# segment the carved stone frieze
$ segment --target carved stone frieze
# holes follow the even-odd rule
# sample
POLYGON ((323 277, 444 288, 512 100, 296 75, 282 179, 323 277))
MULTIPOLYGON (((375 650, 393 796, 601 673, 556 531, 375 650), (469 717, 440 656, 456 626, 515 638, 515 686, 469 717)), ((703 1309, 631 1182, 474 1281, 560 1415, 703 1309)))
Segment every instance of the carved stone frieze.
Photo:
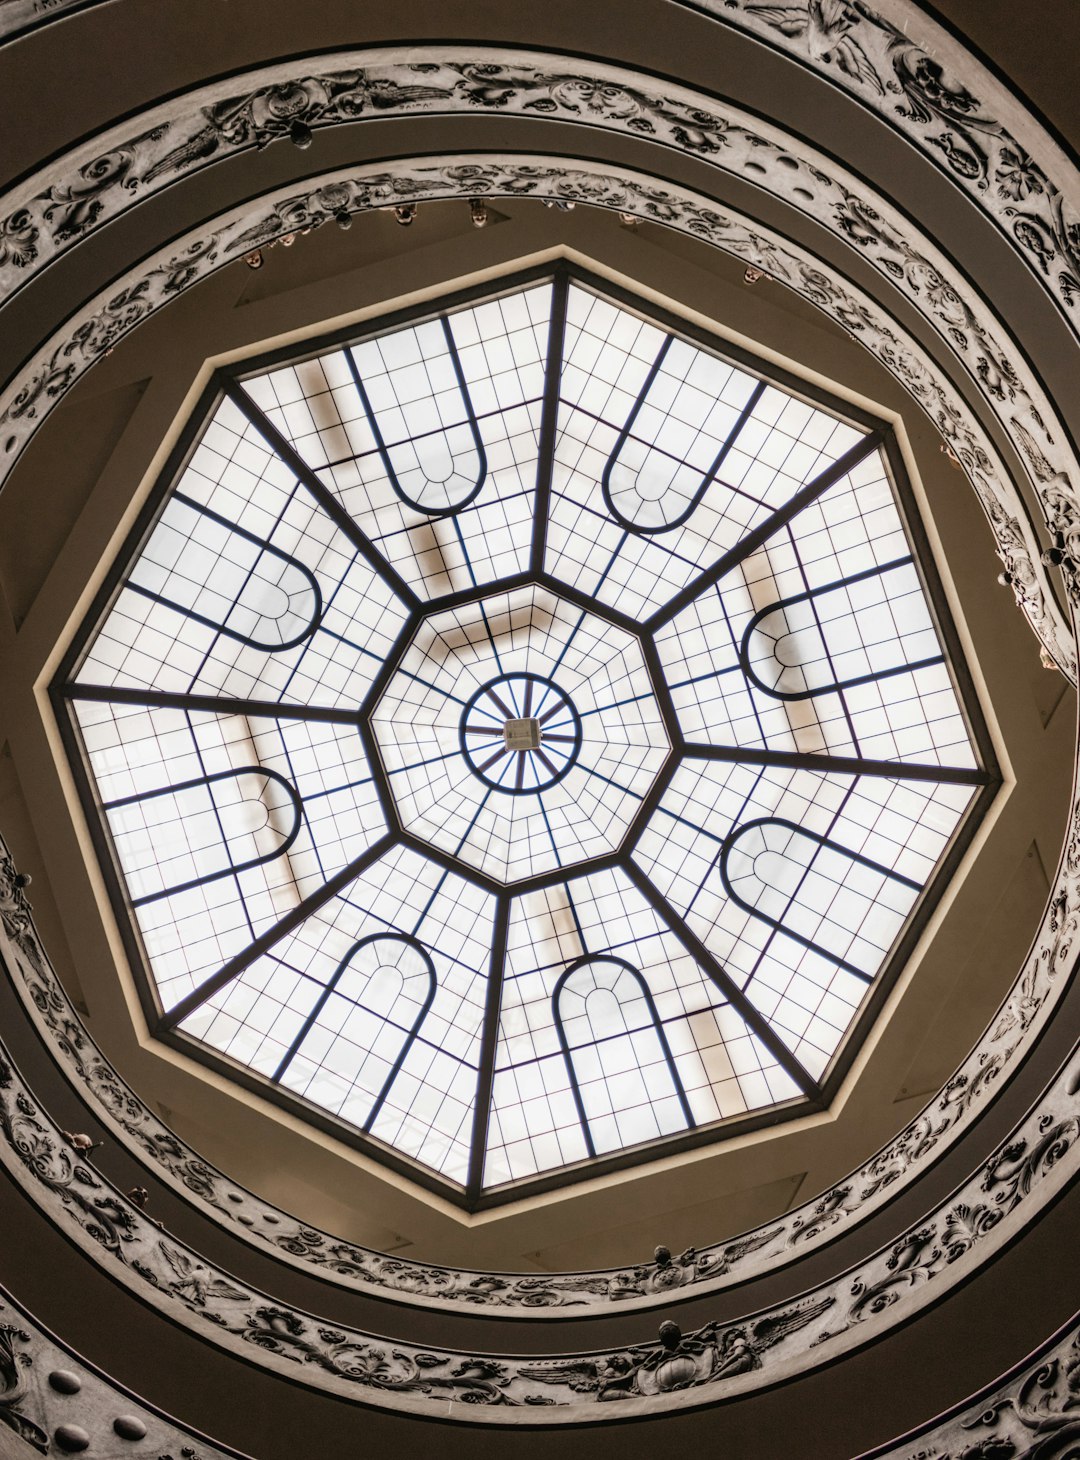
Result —
MULTIPOLYGON (((1015 134, 1024 127, 1009 117, 1018 105, 987 68, 910 0, 805 0, 776 4, 752 0, 694 0, 697 9, 791 57, 851 95, 946 173, 999 227, 1067 314, 1073 310, 1080 285, 1080 215, 1071 199, 1077 197, 1074 166, 1039 128, 1033 149, 1015 134)), ((262 143, 287 130, 279 125, 315 101, 315 121, 321 122, 331 98, 310 97, 302 80, 267 76, 263 109, 272 122, 253 115, 240 119, 262 143)), ((334 69, 344 75, 345 106, 358 115, 395 104, 392 89, 367 93, 348 78, 354 68, 344 59, 334 69)), ((628 109, 627 121, 638 121, 632 100, 605 96, 605 83, 585 83, 577 102, 589 111, 628 109)), ((7 0, 7 27, 46 12, 69 8, 79 0, 7 0)), ((491 82, 478 77, 475 102, 489 107, 507 104, 498 76, 491 82)), ((680 121, 689 148, 700 149, 701 124, 691 117, 680 121)), ((195 114, 229 101, 226 87, 188 109, 195 114)), ((203 146, 221 140, 212 133, 203 146)))
POLYGON ((1003 113, 1017 110, 1004 85, 992 78, 987 68, 931 21, 918 5, 891 0, 872 5, 864 0, 804 0, 775 4, 751 0, 694 0, 695 7, 727 25, 748 32, 778 51, 791 56, 851 94, 935 163, 998 225, 1076 328, 1075 310, 1080 289, 1080 231, 1075 170, 1040 128, 1045 158, 1039 161, 1018 138, 1003 113))
MULTIPOLYGON (((0 1421, 36 1449, 44 1453, 48 1451, 48 1435, 44 1429, 25 1413, 28 1387, 26 1370, 34 1360, 22 1347, 30 1342, 30 1334, 19 1325, 6 1322, 0 1316, 0 1382, 4 1386, 0 1392, 0 1421)), ((0 1315, 4 1306, 0 1305, 0 1315)))
MULTIPOLYGON (((474 1306, 560 1308, 569 1303, 648 1301, 658 1292, 692 1283, 736 1281, 831 1237, 889 1197, 894 1183, 910 1178, 970 1121, 1018 1051, 1024 1050, 1052 1004, 1057 973, 1070 957, 1075 938, 1080 876, 1074 835, 1046 926, 1002 1017, 937 1102, 848 1183, 791 1216, 766 1240, 757 1233, 727 1250, 685 1255, 662 1272, 653 1265, 573 1279, 507 1279, 481 1274, 458 1274, 365 1253, 264 1211, 251 1214, 243 1197, 159 1126, 147 1124, 131 1094, 102 1063, 91 1061, 89 1072, 77 1071, 82 1056, 73 1035, 60 1032, 66 1059, 115 1119, 130 1126, 145 1156, 200 1198, 296 1260, 409 1298, 474 1306)), ((281 234, 321 225, 344 207, 354 210, 424 197, 489 194, 550 195, 640 213, 706 238, 743 258, 764 264, 772 276, 808 295, 901 372, 910 389, 953 438, 999 530, 999 539, 1015 545, 1002 553, 1019 596, 1034 582, 1024 526, 1008 516, 982 471, 981 445, 963 426, 960 410, 936 375, 881 315, 821 265, 696 197, 634 176, 552 162, 485 158, 397 168, 393 175, 374 169, 338 175, 266 203, 260 216, 237 212, 211 237, 162 256, 142 279, 75 323, 65 343, 48 353, 36 381, 12 408, 11 420, 47 409, 56 381, 76 374, 131 325, 213 267, 281 234)), ((48 1014, 48 995, 41 993, 39 1014, 63 1024, 65 1016, 48 1014)), ((1032 587, 1031 614, 1038 617, 1038 595, 1032 587)), ((1065 498, 1053 498, 1063 519, 1065 498)))
POLYGON ((823 310, 875 353, 928 413, 964 467, 994 528, 1007 579, 1033 628, 1064 673, 1076 680, 1076 650, 1049 588, 1033 529, 988 436, 967 413, 962 398, 945 383, 920 345, 841 275, 776 235, 721 210, 699 194, 677 186, 664 187, 630 170, 551 159, 482 156, 442 159, 438 165, 400 162, 391 173, 374 168, 338 172, 311 183, 302 191, 284 190, 263 202, 257 211, 233 209, 213 230, 156 255, 116 284, 115 291, 81 310, 36 355, 0 397, 0 479, 4 476, 49 410, 91 364, 143 319, 208 273, 287 234, 303 233, 343 214, 427 199, 478 196, 524 196, 584 203, 642 217, 691 234, 765 270, 823 310))
POLYGON ((117 1460, 132 1453, 133 1443, 143 1441, 137 1454, 171 1460, 174 1453, 186 1460, 234 1460, 233 1452, 219 1449, 148 1407, 70 1352, 44 1331, 12 1297, 0 1289, 0 1424, 6 1425, 36 1450, 44 1454, 70 1453, 86 1449, 102 1460, 117 1460))
POLYGON ((661 1325, 657 1339, 605 1352, 524 1357, 429 1349, 336 1325, 277 1301, 224 1271, 161 1228, 67 1143, 0 1047, 0 1162, 53 1223, 94 1261, 165 1314, 227 1350, 252 1357, 297 1381, 376 1404, 462 1418, 496 1420, 508 1407, 517 1411, 517 1423, 586 1420, 596 1404, 617 1401, 645 1411, 709 1402, 719 1394, 751 1389, 829 1361, 915 1313, 1007 1244, 1080 1170, 1080 1052, 1075 1052, 1034 1108, 963 1186, 925 1219, 858 1265, 791 1301, 726 1324, 709 1322, 687 1336, 670 1320, 661 1325))
MULTIPOLYGON (((134 324, 202 275, 258 242, 321 223, 338 212, 400 201, 502 192, 597 203, 685 229, 721 245, 809 296, 889 362, 931 413, 975 481, 996 529, 1008 579, 1045 637, 1058 633, 1043 592, 1028 527, 999 500, 990 477, 993 463, 977 435, 960 433, 962 410, 902 337, 845 283, 768 235, 722 215, 704 200, 609 170, 486 158, 431 168, 403 166, 396 174, 341 176, 279 199, 256 221, 238 212, 213 235, 159 255, 145 272, 128 280, 102 305, 82 311, 71 332, 15 392, 0 443, 11 459, 31 426, 88 365, 134 324)), ((233 1217, 295 1260, 412 1297, 479 1306, 561 1307, 567 1303, 640 1302, 689 1283, 736 1281, 836 1233, 915 1172, 964 1126, 1043 1019, 1052 1000, 1055 975, 1070 953, 1076 932, 1077 874, 1074 837, 1045 934, 987 1041, 936 1102, 862 1171, 776 1228, 718 1248, 616 1273, 539 1279, 456 1273, 369 1254, 278 1217, 282 1230, 265 1239, 274 1211, 250 1212, 247 1198, 160 1128, 142 1124, 148 1114, 102 1061, 79 1074, 114 1120, 144 1127, 135 1139, 151 1162, 212 1207, 233 1217)), ((1071 487, 1030 434, 1026 452, 1057 533, 1066 535, 1076 521, 1071 487)), ((614 98, 578 94, 571 104, 601 113, 626 108, 614 98)), ((266 138, 276 125, 254 111, 252 124, 266 138)), ((296 98, 279 108, 292 123, 298 113, 296 98)), ((84 1056, 71 1038, 73 1068, 84 1056)), ((73 195, 50 201, 66 206, 80 201, 73 195)), ((997 383, 1007 397, 1006 372, 997 383)), ((1067 654, 1058 634, 1058 659, 1067 654)), ((850 210, 847 229, 857 228, 850 210)))
POLYGON ((978 1397, 927 1429, 914 1441, 910 1439, 874 1451, 863 1460, 1025 1460, 1050 1460, 1076 1454, 1080 1439, 1080 1325, 1075 1319, 1063 1332, 1053 1336, 1036 1355, 978 1397))
MULTIPOLYGON (((144 1441, 138 1452, 165 1460, 225 1460, 230 1454, 197 1437, 132 1397, 43 1332, 28 1313, 7 1294, 0 1294, 0 1419, 37 1450, 47 1454, 59 1428, 76 1426, 88 1435, 93 1454, 112 1460, 130 1454, 132 1441, 144 1441)), ((1075 1320, 1022 1365, 916 1437, 879 1448, 864 1460, 1017 1460, 1038 1455, 1063 1454, 1080 1440, 1080 1320, 1075 1320)), ((703 1356, 717 1349, 714 1333, 684 1336, 672 1324, 642 1360, 632 1355, 598 1374, 591 1366, 564 1360, 562 1370, 568 1388, 575 1382, 601 1385, 608 1399, 616 1399, 635 1385, 654 1386, 704 1367, 703 1356)), ((776 1331, 750 1324, 745 1331, 724 1329, 722 1366, 730 1373, 752 1371, 776 1331)), ((804 1305, 792 1305, 787 1322, 801 1328, 809 1309, 804 1305)))
MULTIPOLYGON (((567 121, 656 141, 752 181, 833 232, 867 259, 931 324, 996 411, 1026 467, 1041 483, 1049 470, 1063 495, 1075 501, 1080 471, 1052 404, 1006 327, 940 250, 877 192, 802 140, 710 96, 600 63, 501 49, 418 47, 407 52, 359 51, 322 59, 317 73, 304 60, 249 74, 246 89, 224 94, 219 84, 144 113, 136 134, 126 124, 68 155, 61 172, 31 179, 10 193, 0 225, 0 295, 12 293, 66 249, 143 198, 225 157, 329 126, 418 114, 498 114, 567 121)), ((1054 658, 1071 674, 1063 627, 1009 475, 984 433, 963 442, 964 407, 955 396, 952 419, 934 418, 969 476, 977 472, 994 496, 989 512, 1009 581, 1054 658)), ((884 361, 908 386, 905 350, 893 351, 884 361)), ((343 194, 337 213, 354 208, 343 194)))

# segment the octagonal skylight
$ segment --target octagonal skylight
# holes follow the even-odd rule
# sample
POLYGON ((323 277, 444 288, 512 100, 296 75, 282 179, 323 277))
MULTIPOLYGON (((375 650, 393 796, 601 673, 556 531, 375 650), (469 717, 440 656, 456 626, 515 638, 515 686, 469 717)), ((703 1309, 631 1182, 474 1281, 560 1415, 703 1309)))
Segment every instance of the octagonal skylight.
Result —
POLYGON ((584 275, 559 268, 217 375, 54 688, 153 1029, 471 1206, 701 1140, 826 1102, 994 783, 985 740, 912 511, 888 428, 584 275))

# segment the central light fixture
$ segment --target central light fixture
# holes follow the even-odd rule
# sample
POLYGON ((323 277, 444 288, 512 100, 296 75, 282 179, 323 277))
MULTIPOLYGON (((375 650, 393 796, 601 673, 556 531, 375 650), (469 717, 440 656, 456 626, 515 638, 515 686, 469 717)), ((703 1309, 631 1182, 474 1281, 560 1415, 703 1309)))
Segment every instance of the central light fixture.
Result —
POLYGON ((539 750, 541 745, 541 732, 539 720, 533 716, 518 718, 510 718, 505 721, 503 727, 503 739, 505 747, 508 751, 522 752, 539 750))

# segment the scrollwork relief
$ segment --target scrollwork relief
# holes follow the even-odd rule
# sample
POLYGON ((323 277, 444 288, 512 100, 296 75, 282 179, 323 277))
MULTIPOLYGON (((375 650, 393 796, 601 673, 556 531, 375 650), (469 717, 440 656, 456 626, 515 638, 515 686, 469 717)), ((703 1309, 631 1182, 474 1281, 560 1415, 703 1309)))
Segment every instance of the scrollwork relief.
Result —
POLYGON ((40 1452, 45 1453, 49 1449, 47 1432, 24 1413, 27 1397, 26 1370, 33 1362, 31 1355, 25 1352, 23 1346, 30 1343, 31 1335, 21 1326, 0 1321, 0 1407, 0 1421, 40 1452))
POLYGON ((66 337, 43 348, 0 400, 0 457, 9 466, 54 403, 90 365, 150 313, 223 264, 261 248, 281 236, 306 232, 342 215, 435 197, 522 196, 578 202, 638 216, 684 231, 766 271, 822 309, 871 350, 928 413, 966 471, 995 530, 1007 578, 1036 633, 1065 673, 1075 679, 1075 649, 1045 577, 1038 542, 1003 468, 995 464, 993 445, 912 338, 900 335, 887 316, 838 275, 780 238, 717 209, 706 199, 683 188, 663 187, 630 171, 541 159, 483 157, 425 165, 401 163, 391 172, 337 173, 298 192, 285 192, 255 214, 237 209, 213 232, 172 251, 163 251, 101 304, 83 309, 66 329, 66 337))
MULTIPOLYGON (((840 236, 872 263, 934 326, 1000 416, 1025 466, 1038 477, 1040 459, 1055 474, 1067 499, 1076 500, 1072 479, 1080 474, 1050 401, 1006 329, 942 253, 881 197, 821 154, 777 128, 706 95, 609 66, 586 62, 503 50, 470 51, 467 60, 448 47, 413 49, 407 61, 380 51, 340 53, 333 69, 312 74, 300 64, 252 74, 247 89, 196 106, 194 95, 155 111, 150 125, 133 137, 115 131, 71 160, 69 172, 46 186, 28 184, 13 193, 0 227, 0 288, 12 292, 59 253, 140 199, 225 156, 331 126, 390 116, 491 113, 567 121, 645 137, 751 179, 840 236)), ((987 438, 963 440, 963 409, 934 419, 981 494, 999 541, 1007 577, 1025 611, 1059 663, 1066 639, 1029 534, 1020 529, 1008 477, 987 438)), ((754 7, 749 12, 790 38, 832 37, 815 58, 863 81, 873 72, 839 5, 834 25, 808 21, 802 7, 754 7)), ((121 290, 109 319, 98 326, 106 349, 138 316, 140 298, 121 290)), ((1031 198, 1044 184, 1010 151, 1007 190, 1013 198, 1031 198)), ((322 209, 342 216, 364 205, 336 186, 321 199, 322 209)), ((911 390, 914 384, 906 350, 893 348, 882 358, 911 390)), ((279 235, 256 227, 246 236, 245 253, 259 249, 279 235)), ((63 391, 71 381, 63 372, 41 378, 40 391, 63 391)), ((920 90, 942 107, 945 90, 924 80, 920 90)), ((312 226, 298 213, 285 233, 312 226)), ((34 414, 37 395, 19 403, 23 414, 34 414)), ((660 210, 645 215, 680 226, 660 210)), ((181 260, 182 276, 194 260, 181 260)))
POLYGON ((969 53, 951 64, 932 52, 945 45, 945 37, 912 5, 910 28, 900 29, 864 0, 799 0, 793 4, 763 4, 750 0, 696 0, 697 7, 725 24, 746 31, 785 54, 793 56, 857 98, 933 160, 1004 231, 1066 315, 1074 310, 1080 286, 1080 219, 1065 187, 1052 178, 1003 122, 998 105, 1006 101, 1004 90, 969 53))
POLYGON ((1032 1359, 944 1419, 928 1426, 912 1448, 909 1440, 875 1450, 864 1460, 1025 1460, 1048 1460, 1073 1454, 1080 1439, 1080 1332, 1075 1319, 1062 1334, 1054 1335, 1032 1359))
MULTIPOLYGON (((718 1386, 744 1389, 834 1358, 873 1331, 905 1318, 992 1255, 1080 1171, 1080 1053, 1074 1053, 1037 1105, 951 1199, 857 1267, 826 1282, 799 1299, 727 1324, 708 1323, 687 1336, 668 1319, 655 1339, 608 1352, 540 1357, 490 1356, 422 1349, 326 1322, 259 1293, 165 1231, 69 1146, 6 1057, 0 1070, 0 1160, 46 1215, 114 1278, 155 1299, 155 1306, 233 1352, 259 1350, 274 1368, 292 1373, 298 1364, 308 1384, 412 1409, 450 1401, 481 1413, 508 1408, 554 1410, 571 1422, 599 1402, 636 1403, 648 1409, 710 1397, 718 1386)), ((669 1295, 702 1260, 695 1252, 677 1259, 661 1248, 643 1279, 669 1295)), ((715 1255, 715 1266, 739 1259, 737 1242, 715 1255)))
MULTIPOLYGON (((763 4, 758 0, 697 0, 697 8, 728 27, 742 31, 800 62, 849 93, 938 165, 997 223, 1067 314, 1074 309, 1080 278, 1080 224, 1069 183, 1051 175, 1001 118, 1009 103, 1003 88, 973 56, 964 53, 942 58, 948 40, 917 5, 905 6, 902 28, 864 0, 797 0, 790 4, 763 4)), ((425 86, 438 92, 438 85, 418 76, 400 99, 391 85, 364 85, 363 72, 343 59, 329 86, 309 77, 280 77, 252 87, 248 106, 224 96, 191 111, 197 123, 190 138, 169 142, 171 152, 198 162, 214 155, 225 138, 261 146, 288 130, 281 125, 302 113, 316 124, 389 109, 394 103, 438 99, 423 95, 425 86)), ((561 99, 587 113, 627 113, 625 120, 646 128, 651 120, 635 111, 633 92, 612 91, 611 83, 569 80, 559 98, 540 97, 541 107, 561 99)), ((462 91, 478 107, 503 108, 510 101, 505 83, 479 63, 462 91)), ((45 0, 22 0, 4 7, 8 27, 24 24, 47 9, 45 0)), ((686 131, 686 146, 707 151, 712 141, 698 141, 702 126, 691 117, 673 121, 686 131)), ((64 0, 54 0, 51 10, 65 8, 64 0)))

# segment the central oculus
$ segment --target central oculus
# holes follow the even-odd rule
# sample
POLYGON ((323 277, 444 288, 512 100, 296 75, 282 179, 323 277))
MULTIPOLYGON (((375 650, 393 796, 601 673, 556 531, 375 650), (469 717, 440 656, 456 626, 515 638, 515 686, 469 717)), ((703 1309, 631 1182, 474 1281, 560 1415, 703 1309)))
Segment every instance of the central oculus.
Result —
POLYGON ((371 716, 371 727, 403 831, 503 886, 548 877, 560 869, 617 852, 646 804, 648 794, 670 754, 670 742, 639 639, 594 609, 586 609, 538 584, 483 596, 421 618, 371 716))
POLYGON ((462 750, 475 773, 495 790, 517 794, 536 794, 566 776, 576 760, 582 743, 582 723, 571 699, 553 682, 533 672, 503 674, 481 688, 468 702, 461 719, 462 750))

